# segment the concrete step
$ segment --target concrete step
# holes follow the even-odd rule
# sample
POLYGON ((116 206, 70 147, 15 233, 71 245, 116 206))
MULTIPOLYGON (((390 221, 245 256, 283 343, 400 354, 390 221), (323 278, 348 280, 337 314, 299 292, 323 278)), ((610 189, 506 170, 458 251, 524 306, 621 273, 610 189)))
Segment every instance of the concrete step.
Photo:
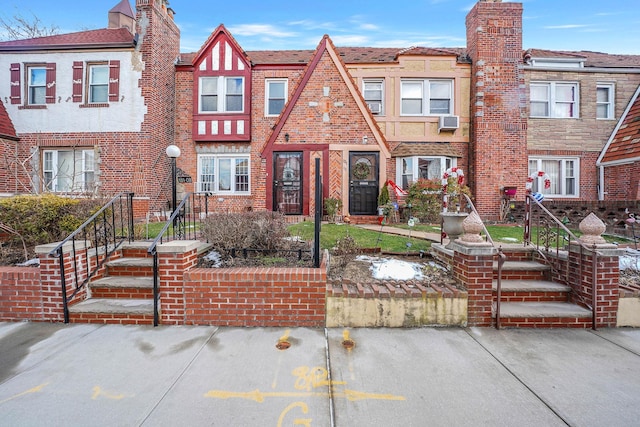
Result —
POLYGON ((126 257, 124 258, 119 258, 108 261, 106 264, 109 276, 149 276, 153 274, 153 258, 135 257, 126 257))
MULTIPOLYGON (((569 292, 571 288, 565 285, 550 281, 542 280, 502 280, 501 287, 502 292, 569 292)), ((495 292, 497 289, 497 281, 495 279, 492 286, 495 292)))
MULTIPOLYGON (((545 280, 503 280, 501 287, 501 302, 567 302, 571 287, 545 280)), ((497 297, 497 280, 494 280, 493 285, 494 298, 497 297)))
POLYGON ((153 276, 108 276, 97 280, 89 282, 89 296, 92 298, 113 298, 136 299, 148 299, 153 298, 153 276))
MULTIPOLYGON (((543 264, 536 261, 529 261, 520 260, 516 261, 507 261, 503 264, 502 271, 502 280, 544 280, 551 269, 548 265, 543 264)), ((493 263, 493 276, 494 280, 497 279, 498 267, 497 261, 493 263)))
POLYGON ((70 322, 79 323, 94 323, 105 324, 109 323, 124 324, 153 324, 153 299, 121 299, 91 298, 69 307, 69 318, 70 322))
MULTIPOLYGON (((592 315, 590 310, 575 304, 556 302, 503 302, 500 306, 501 327, 515 327, 522 328, 526 327, 535 328, 567 328, 571 327, 578 328, 586 328, 591 327, 592 315)), ((495 309, 493 315, 495 319, 495 309)))

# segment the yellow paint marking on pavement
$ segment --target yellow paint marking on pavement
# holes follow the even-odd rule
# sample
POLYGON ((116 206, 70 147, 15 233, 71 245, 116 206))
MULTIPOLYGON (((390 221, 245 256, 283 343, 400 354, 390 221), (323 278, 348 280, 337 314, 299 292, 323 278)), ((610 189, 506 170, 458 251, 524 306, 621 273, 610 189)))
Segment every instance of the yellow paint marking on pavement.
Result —
POLYGON ((99 397, 103 397, 107 399, 114 400, 119 400, 123 399, 127 397, 133 397, 133 395, 117 394, 112 393, 107 391, 103 391, 100 386, 94 386, 93 389, 93 393, 91 399, 96 401, 99 397))
POLYGON ((48 385, 49 383, 47 382, 32 388, 23 392, 10 397, 6 399, 0 401, 0 404, 4 403, 29 394, 36 393, 42 391, 42 389, 48 385))
MULTIPOLYGON (((308 411, 308 406, 303 402, 294 402, 285 408, 280 415, 277 423, 277 427, 282 427, 283 425, 284 419, 288 412, 297 407, 301 408, 302 412, 307 415, 308 411)), ((293 420, 294 425, 302 425, 306 427, 310 427, 311 425, 312 419, 308 418, 303 419, 297 418, 293 420)))
MULTIPOLYGON (((212 390, 204 394, 204 397, 223 399, 229 399, 236 398, 250 400, 260 403, 264 402, 266 398, 277 397, 293 397, 297 398, 312 397, 330 397, 329 392, 262 392, 257 389, 249 392, 236 392, 220 390, 212 390)), ((331 396, 338 397, 343 397, 351 401, 365 400, 369 399, 380 400, 388 400, 399 401, 406 399, 402 396, 397 396, 389 394, 378 394, 374 393, 360 392, 353 390, 345 390, 343 391, 334 391, 331 396)))

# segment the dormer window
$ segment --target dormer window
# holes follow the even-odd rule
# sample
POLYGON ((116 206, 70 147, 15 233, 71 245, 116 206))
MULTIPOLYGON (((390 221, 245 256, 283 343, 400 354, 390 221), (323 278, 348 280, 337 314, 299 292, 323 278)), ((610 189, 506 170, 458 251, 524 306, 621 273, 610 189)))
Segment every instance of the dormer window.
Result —
POLYGON ((243 112, 244 98, 244 77, 201 77, 199 86, 200 90, 200 98, 199 113, 243 112))

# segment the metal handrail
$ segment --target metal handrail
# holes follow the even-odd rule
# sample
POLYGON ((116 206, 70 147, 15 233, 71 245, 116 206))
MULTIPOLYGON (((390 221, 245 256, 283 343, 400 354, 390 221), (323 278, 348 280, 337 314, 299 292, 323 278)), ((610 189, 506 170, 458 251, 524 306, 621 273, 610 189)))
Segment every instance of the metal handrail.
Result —
POLYGON ((98 271, 115 251, 125 240, 132 241, 134 235, 133 216, 133 192, 123 192, 114 197, 53 249, 47 255, 59 258, 63 304, 64 322, 69 323, 69 303, 98 271), (63 246, 71 244, 71 267, 73 271, 73 283, 67 284, 63 246), (67 286, 75 286, 71 295, 67 295, 67 286), (78 241, 84 241, 84 247, 79 249, 75 246, 78 241), (92 267, 91 256, 95 257, 95 263, 92 267), (83 254, 83 258, 78 257, 83 254))
MULTIPOLYGON (((543 251, 540 245, 540 232, 538 232, 535 246, 531 240, 532 210, 532 202, 550 219, 555 223, 556 231, 555 257, 559 261, 560 247, 560 230, 566 233, 571 244, 577 245, 580 249, 578 264, 578 273, 577 277, 582 278, 584 269, 583 258, 585 251, 593 254, 591 270, 592 274, 592 281, 591 294, 592 300, 590 304, 581 294, 574 294, 592 313, 592 329, 597 330, 597 285, 596 281, 598 272, 598 257, 604 255, 597 250, 595 244, 591 247, 589 247, 578 239, 573 232, 568 229, 563 222, 554 215, 530 194, 525 194, 525 216, 524 245, 531 245, 559 277, 562 277, 556 266, 547 256, 551 252, 549 239, 546 240, 543 251)), ((567 257, 567 264, 565 282, 569 285, 572 277, 569 270, 569 257, 567 257)), ((542 228, 538 219, 538 231, 542 228)))
POLYGON ((196 225, 204 214, 205 219, 209 213, 208 200, 212 193, 207 192, 192 192, 185 195, 181 202, 174 210, 157 236, 148 247, 147 252, 153 259, 153 306, 154 316, 153 325, 158 327, 159 321, 159 276, 158 265, 157 246, 165 241, 176 240, 188 240, 197 239, 197 229, 196 225), (202 200, 204 197, 204 212, 202 211, 203 205, 202 200), (170 233, 169 226, 173 226, 170 233), (196 212, 196 207, 199 207, 196 212))

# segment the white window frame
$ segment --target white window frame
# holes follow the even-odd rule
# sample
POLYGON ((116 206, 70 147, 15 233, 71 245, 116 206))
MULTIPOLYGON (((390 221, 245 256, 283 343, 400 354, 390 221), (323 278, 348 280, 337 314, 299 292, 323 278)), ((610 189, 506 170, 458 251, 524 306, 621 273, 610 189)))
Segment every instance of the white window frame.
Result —
POLYGON ((110 69, 108 64, 93 64, 89 63, 87 66, 87 82, 88 86, 87 95, 87 104, 104 104, 109 103, 109 87, 110 69), (104 74, 104 79, 102 80, 96 81, 94 77, 94 71, 101 70, 104 74), (104 97, 97 98, 93 91, 98 88, 103 89, 98 93, 104 97))
POLYGON ((576 119, 580 117, 579 105, 580 97, 580 90, 578 82, 541 82, 538 81, 530 83, 530 88, 529 92, 530 100, 530 117, 535 118, 551 118, 576 119), (559 95, 559 90, 565 88, 569 88, 573 90, 573 100, 569 101, 561 99, 559 95), (533 106, 535 104, 546 105, 546 114, 535 114, 533 106), (534 97, 533 90, 535 88, 545 89, 545 97, 534 97), (567 115, 562 114, 563 108, 559 108, 570 104, 572 113, 573 114, 567 115))
POLYGON ((547 177, 541 176, 535 177, 532 187, 532 192, 540 192, 546 196, 568 198, 578 198, 580 194, 580 157, 571 157, 531 156, 529 159, 529 176, 541 171, 545 173, 547 177), (549 167, 545 167, 545 162, 548 166, 549 162, 558 163, 558 177, 549 167), (551 180, 551 188, 547 189, 544 188, 544 181, 545 177, 551 180), (571 185, 569 181, 573 182, 574 193, 569 193, 571 185))
POLYGON ((46 66, 42 65, 36 66, 27 66, 27 105, 46 105, 46 96, 47 74, 46 66), (34 82, 33 79, 33 72, 38 71, 38 77, 42 78, 41 83, 40 81, 34 82), (41 95, 41 103, 38 99, 34 100, 33 91, 37 91, 38 95, 41 95))
POLYGON ((43 187, 44 191, 53 192, 62 192, 67 193, 93 191, 95 183, 95 153, 93 149, 75 149, 70 149, 48 150, 43 150, 42 155, 43 187), (73 159, 73 164, 70 171, 64 176, 59 157, 61 153, 72 153, 73 159), (71 184, 66 188, 60 188, 60 182, 61 178, 67 181, 71 184))
POLYGON ((283 109, 286 103, 288 96, 288 79, 284 78, 269 78, 265 80, 265 110, 264 115, 267 117, 275 117, 279 116, 283 109), (282 97, 274 95, 273 96, 271 84, 283 84, 283 93, 282 97), (270 107, 271 101, 279 101, 282 100, 282 107, 278 112, 270 111, 270 107))
POLYGON ((226 194, 249 195, 251 192, 251 178, 250 155, 234 155, 201 154, 198 157, 197 191, 206 192, 210 192, 214 194, 226 194), (221 171, 228 171, 227 180, 221 178, 221 171), (238 177, 243 177, 242 181, 238 181, 238 177), (227 165, 231 167, 226 170, 227 165), (212 170, 207 169, 212 166, 212 170))
POLYGON ((226 113, 244 113, 245 95, 245 78, 241 76, 217 76, 213 77, 207 76, 199 77, 199 84, 198 109, 199 113, 207 114, 226 113), (215 110, 204 110, 202 103, 203 96, 213 96, 214 94, 217 98, 216 106, 215 110), (229 110, 228 103, 229 105, 228 98, 232 96, 241 96, 241 106, 240 110, 229 110), (231 80, 240 80, 241 94, 229 93, 227 84, 231 80), (215 81, 216 92, 207 93, 203 92, 204 82, 208 80, 215 81))
POLYGON ((366 103, 372 113, 372 114, 381 116, 385 114, 385 101, 385 93, 384 89, 385 83, 384 79, 363 79, 362 84, 362 93, 366 103), (379 104, 379 111, 374 111, 371 107, 372 104, 379 104), (373 96, 373 94, 379 92, 379 96, 373 96))
POLYGON ((455 102, 454 97, 454 79, 402 79, 400 83, 400 116, 448 116, 453 114, 455 102), (436 98, 434 93, 432 96, 432 86, 443 83, 448 83, 448 93, 446 97, 436 98), (420 112, 416 113, 407 111, 404 100, 411 101, 420 100, 420 112), (448 106, 447 111, 438 112, 434 101, 437 100, 448 100, 448 106), (419 94, 409 96, 406 92, 409 86, 419 87, 419 94))
POLYGON ((420 160, 422 159, 430 161, 439 160, 440 164, 439 176, 433 176, 425 179, 441 179, 444 172, 450 168, 457 166, 457 158, 441 156, 429 156, 418 155, 414 156, 406 156, 396 158, 396 181, 397 185, 406 190, 413 183, 422 178, 420 175, 420 160))
POLYGON ((596 118, 602 120, 611 120, 615 118, 614 108, 615 106, 615 87, 614 83, 602 83, 598 82, 596 90, 596 118), (598 95, 601 89, 607 90, 607 100, 603 101, 599 100, 598 95), (606 115, 600 117, 599 111, 599 107, 603 107, 606 108, 606 115))

